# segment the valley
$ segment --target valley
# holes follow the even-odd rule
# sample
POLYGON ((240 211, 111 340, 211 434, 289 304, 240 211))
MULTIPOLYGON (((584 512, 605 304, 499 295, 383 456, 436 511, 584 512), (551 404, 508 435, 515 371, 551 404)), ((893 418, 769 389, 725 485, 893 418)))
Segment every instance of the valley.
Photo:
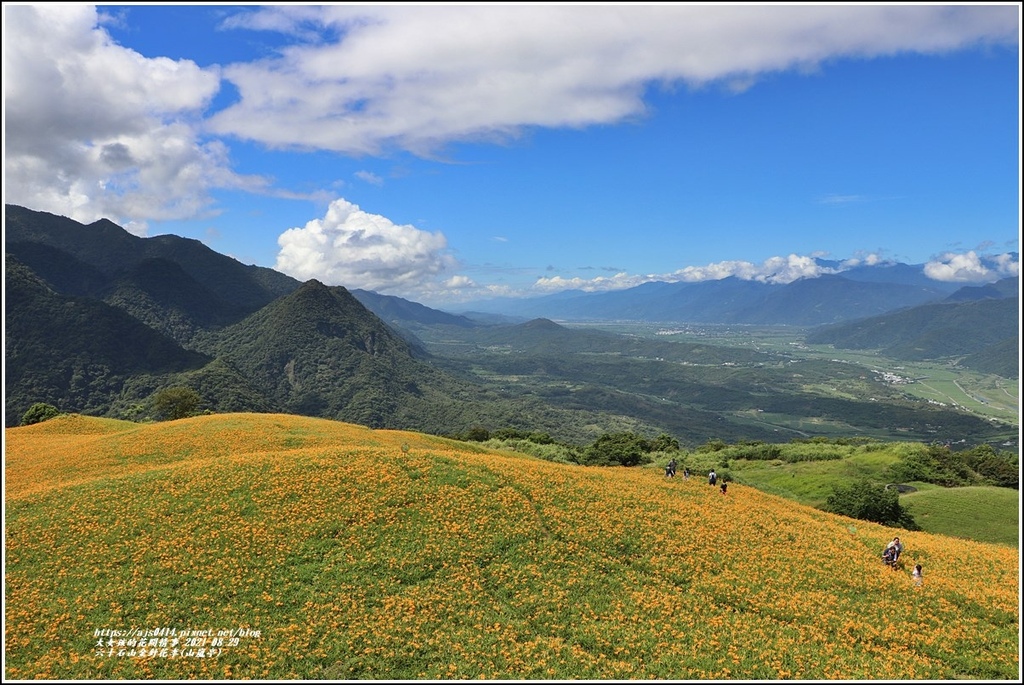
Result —
MULTIPOLYGON (((1016 381, 991 374, 984 374, 953 365, 952 361, 909 361, 887 357, 875 351, 839 349, 826 345, 809 345, 804 341, 807 331, 802 327, 662 324, 642 322, 601 322, 565 322, 566 327, 603 330, 629 336, 684 342, 700 342, 787 355, 795 358, 838 361, 858 365, 879 375, 888 383, 917 398, 959 408, 983 417, 1018 426, 1020 413, 1019 400, 1020 385, 1016 381)), ((838 388, 832 388, 835 393, 842 394, 838 388)))
POLYGON ((562 309, 573 303, 575 313, 552 320, 540 313, 557 302, 543 298, 503 303, 521 313, 443 312, 402 298, 293 278, 265 267, 246 266, 197 242, 170 235, 142 239, 104 219, 87 226, 59 216, 6 205, 6 426, 17 425, 33 403, 46 403, 62 411, 138 421, 160 420, 153 398, 169 388, 187 388, 198 395, 199 412, 276 411, 453 437, 475 428, 544 431, 559 441, 585 446, 606 433, 668 434, 690 447, 712 440, 787 441, 796 437, 853 437, 1004 447, 1017 445, 1019 392, 1008 379, 1018 378, 1017 278, 1004 279, 983 292, 931 280, 917 267, 862 269, 845 277, 813 278, 778 287, 732 279, 696 284, 651 284, 614 293, 581 293, 557 301, 562 309), (717 325, 659 322, 725 320, 717 325))
POLYGON ((485 328, 417 327, 415 334, 443 369, 506 397, 536 397, 554 406, 601 412, 603 422, 618 415, 622 430, 667 431, 691 446, 707 439, 784 441, 820 435, 894 440, 936 440, 952 443, 985 441, 1004 448, 1016 444, 1018 400, 1012 381, 933 361, 906 362, 863 350, 838 350, 826 345, 806 345, 804 328, 721 325, 690 325, 637 322, 554 322, 537 320, 518 325, 485 328), (628 416, 639 422, 629 428, 628 416))

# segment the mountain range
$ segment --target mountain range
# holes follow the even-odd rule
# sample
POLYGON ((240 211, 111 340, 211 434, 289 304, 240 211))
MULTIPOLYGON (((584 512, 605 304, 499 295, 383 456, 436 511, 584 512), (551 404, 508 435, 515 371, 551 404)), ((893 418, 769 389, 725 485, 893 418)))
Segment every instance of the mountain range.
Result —
MULTIPOLYGON (((542 317, 564 321, 625 320, 727 324, 815 326, 874 316, 902 308, 944 300, 962 287, 926 278, 922 266, 886 264, 852 269, 841 273, 801 279, 785 284, 768 283, 731 277, 703 282, 650 282, 628 289, 595 293, 568 291, 543 297, 515 300, 504 298, 472 303, 465 308, 527 318, 542 317)), ((993 296, 1010 296, 988 287, 993 296)))
MULTIPOLYGON (((275 411, 333 418, 375 427, 403 428, 452 435, 475 425, 521 428, 578 440, 612 428, 673 432, 693 440, 721 435, 766 439, 772 429, 721 414, 723 407, 737 411, 767 401, 735 381, 737 365, 757 372, 762 387, 778 385, 776 402, 814 412, 826 404, 791 396, 804 391, 764 375, 782 360, 744 350, 635 339, 596 331, 571 330, 546 318, 506 323, 515 312, 449 313, 389 295, 295 279, 266 267, 246 266, 193 240, 170 235, 140 239, 105 219, 89 224, 13 205, 5 205, 5 423, 14 426, 32 402, 49 402, 62 410, 127 418, 145 418, 148 400, 161 389, 184 384, 198 391, 209 411, 275 411), (512 349, 515 355, 488 359, 488 378, 499 378, 497 364, 541 374, 566 386, 563 390, 479 382, 481 370, 462 351, 512 349), (438 355, 438 345, 424 344, 425 334, 450 338, 452 354, 438 355), (660 375, 666 379, 642 394, 637 388, 660 375), (682 373, 696 364, 705 371, 701 379, 682 373), (669 397, 686 397, 686 405, 666 405, 669 397), (668 372, 647 365, 672 363, 668 372)), ((934 321, 955 306, 962 326, 972 308, 999 325, 971 342, 972 323, 961 334, 962 341, 938 352, 999 361, 1016 341, 1003 330, 1017 325, 1010 313, 1017 294, 1015 281, 953 292, 926 281, 914 268, 899 264, 885 272, 866 270, 775 287, 733 279, 703 284, 649 284, 627 291, 597 295, 574 293, 516 304, 522 312, 553 306, 567 318, 661 318, 670 310, 700 321, 712 316, 743 323, 789 323, 839 319, 872 329, 866 316, 929 303, 917 316, 934 321)), ((834 329, 833 344, 870 344, 861 329, 834 329)), ((920 420, 921 425, 958 425, 960 431, 984 432, 984 421, 969 429, 952 414, 920 420)), ((895 336, 871 345, 921 345, 895 336)), ((834 406, 835 416, 862 411, 834 406)), ((822 369, 826 377, 843 371, 822 369)))

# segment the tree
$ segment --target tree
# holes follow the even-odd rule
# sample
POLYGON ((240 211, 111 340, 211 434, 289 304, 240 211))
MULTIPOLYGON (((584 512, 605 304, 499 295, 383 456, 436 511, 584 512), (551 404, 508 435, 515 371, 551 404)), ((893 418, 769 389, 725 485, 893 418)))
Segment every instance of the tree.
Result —
POLYGON ((652 460, 649 454, 651 447, 649 442, 640 435, 633 433, 616 433, 602 435, 590 446, 585 449, 583 456, 583 463, 587 465, 612 465, 635 466, 641 464, 648 463, 652 460))
POLYGON ((899 503, 899 491, 894 488, 888 489, 882 485, 873 483, 864 478, 849 485, 833 485, 833 492, 826 500, 824 509, 832 513, 883 524, 913 529, 917 528, 912 518, 899 503))
POLYGON ((650 443, 651 451, 665 452, 670 451, 679 451, 680 447, 678 439, 675 438, 663 432, 650 443))
POLYGON ((30 425, 42 422, 58 416, 61 412, 53 405, 41 402, 38 402, 31 405, 29 409, 23 414, 21 421, 22 426, 30 425))
POLYGON ((482 442, 489 440, 491 436, 489 430, 480 426, 473 426, 467 432, 465 438, 466 441, 482 442))
POLYGON ((1019 489, 1019 462, 1016 453, 1007 451, 997 451, 989 445, 983 444, 958 454, 975 472, 987 481, 996 486, 1019 489))
POLYGON ((165 389, 158 392, 153 396, 153 410, 157 417, 167 420, 173 420, 192 416, 197 413, 201 398, 196 391, 188 387, 179 386, 165 389))

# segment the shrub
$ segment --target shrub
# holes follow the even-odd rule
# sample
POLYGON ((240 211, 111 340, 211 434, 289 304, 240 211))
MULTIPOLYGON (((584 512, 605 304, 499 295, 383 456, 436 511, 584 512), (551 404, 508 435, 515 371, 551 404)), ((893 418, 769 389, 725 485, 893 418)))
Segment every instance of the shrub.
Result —
POLYGON ((41 402, 38 402, 31 405, 29 409, 23 414, 21 421, 22 426, 31 425, 45 421, 60 415, 61 412, 53 405, 41 402))
POLYGON ((928 446, 925 450, 909 454, 890 467, 890 478, 895 482, 922 481, 950 487, 978 484, 982 479, 970 469, 966 460, 954 453, 946 446, 934 444, 928 446))
POLYGON ((584 450, 582 463, 589 465, 613 465, 634 466, 652 462, 650 454, 651 448, 650 443, 640 435, 633 433, 615 433, 602 435, 590 446, 584 450))
POLYGON ((485 428, 477 426, 478 427, 473 427, 468 430, 465 437, 466 441, 481 442, 487 441, 490 437, 489 431, 485 428))
POLYGON ((957 454, 971 469, 988 482, 996 486, 1019 489, 1019 466, 1017 457, 1015 453, 1006 451, 997 451, 989 445, 984 444, 957 454))
POLYGON ((894 488, 890 488, 862 479, 849 485, 833 485, 833 493, 827 498, 824 509, 832 513, 892 526, 898 526, 910 529, 918 528, 910 516, 899 503, 899 492, 894 488))
POLYGON ((664 452, 675 451, 679 451, 680 447, 678 439, 663 433, 650 442, 650 451, 664 452))

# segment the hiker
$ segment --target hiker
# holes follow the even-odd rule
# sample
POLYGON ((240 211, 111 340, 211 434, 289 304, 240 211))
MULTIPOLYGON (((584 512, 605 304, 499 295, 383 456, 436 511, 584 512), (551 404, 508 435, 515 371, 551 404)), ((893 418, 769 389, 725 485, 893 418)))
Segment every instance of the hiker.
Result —
POLYGON ((688 468, 684 467, 683 474, 684 481, 689 479, 689 473, 688 468))
POLYGON ((720 487, 722 495, 726 495, 727 487, 727 481, 723 480, 720 487))
POLYGON ((714 486, 717 480, 717 475, 714 469, 709 472, 708 479, 709 485, 714 486))
POLYGON ((921 564, 917 564, 914 568, 912 575, 913 580, 915 585, 919 586, 922 585, 923 579, 923 573, 921 564))
POLYGON ((676 473, 676 467, 677 465, 674 457, 668 464, 666 468, 666 476, 674 478, 676 473))

